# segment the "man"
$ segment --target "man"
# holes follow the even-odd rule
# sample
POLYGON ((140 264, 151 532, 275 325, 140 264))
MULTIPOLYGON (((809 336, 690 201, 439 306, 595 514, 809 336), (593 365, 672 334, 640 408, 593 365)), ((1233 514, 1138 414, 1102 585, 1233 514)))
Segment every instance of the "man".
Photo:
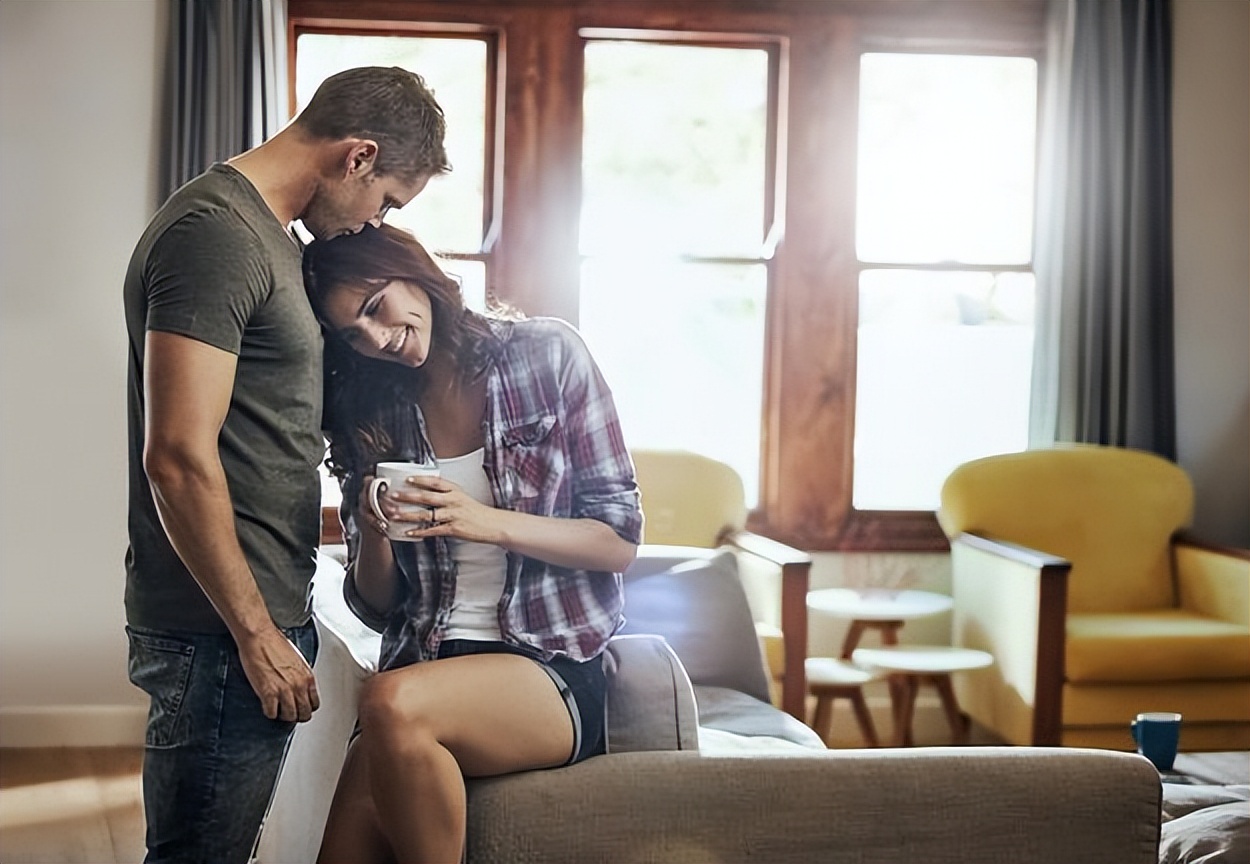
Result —
POLYGON ((415 198, 431 177, 449 170, 443 145, 444 115, 420 77, 400 68, 351 69, 327 79, 298 118, 263 145, 212 168, 171 195, 138 241, 125 279, 125 308, 129 338, 129 533, 126 599, 130 680, 150 695, 143 780, 149 861, 246 862, 252 851, 295 722, 308 720, 319 702, 311 667, 317 641, 307 602, 319 535, 322 386, 322 340, 302 287, 300 245, 288 227, 297 218, 317 238, 356 231, 415 198))

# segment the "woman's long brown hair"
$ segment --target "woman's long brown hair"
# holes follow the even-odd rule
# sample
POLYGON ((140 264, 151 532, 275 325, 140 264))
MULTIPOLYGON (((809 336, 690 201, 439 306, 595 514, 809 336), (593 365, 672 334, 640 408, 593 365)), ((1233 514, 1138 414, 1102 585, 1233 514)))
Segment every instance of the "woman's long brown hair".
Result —
POLYGON ((432 305, 431 353, 451 354, 458 374, 467 378, 482 372, 478 361, 483 346, 493 340, 487 317, 466 309, 458 282, 446 275, 415 237, 402 229, 384 224, 379 228, 367 224, 360 232, 309 244, 303 255, 304 282, 313 310, 325 330, 325 411, 323 426, 332 447, 327 465, 338 479, 370 469, 382 458, 428 460, 433 454, 421 452, 420 436, 416 434, 415 405, 426 379, 421 370, 361 355, 326 327, 325 303, 331 293, 342 288, 360 288, 372 293, 397 280, 424 289, 432 305))

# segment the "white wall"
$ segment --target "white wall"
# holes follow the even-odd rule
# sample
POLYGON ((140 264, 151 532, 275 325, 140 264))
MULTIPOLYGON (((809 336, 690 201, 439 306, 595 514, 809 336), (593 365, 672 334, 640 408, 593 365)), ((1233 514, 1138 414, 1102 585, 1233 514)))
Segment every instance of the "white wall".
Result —
POLYGON ((124 732, 132 739, 144 699, 126 680, 123 594, 126 539, 126 341, 120 289, 130 251, 155 207, 158 101, 165 4, 154 0, 61 0, 2 0, 0 8, 0 395, 0 744, 34 736, 35 742, 77 731, 75 715, 55 706, 121 706, 78 715, 78 725, 101 744, 124 732))
MULTIPOLYGON (((129 252, 156 204, 159 86, 166 4, 157 0, 0 0, 0 491, 0 744, 140 741, 143 697, 126 682, 122 600, 125 535, 125 337, 120 288, 129 252), (44 481, 60 463, 64 493, 44 481), (55 514, 66 514, 77 527, 61 532, 53 523, 55 514)), ((1250 293, 1247 127, 1250 0, 1176 0, 1176 229, 1178 378, 1182 461, 1196 478, 1199 530, 1226 542, 1250 545, 1250 293)), ((944 555, 897 556, 919 566, 919 587, 947 591, 950 571, 944 555)), ((817 555, 813 587, 841 585, 856 556, 817 555)), ((812 621, 813 651, 834 654, 843 628, 834 622, 812 621)), ((909 624, 905 636, 913 642, 945 639, 945 618, 909 624)))
POLYGON ((1250 0, 1174 0, 1174 201, 1175 309, 1179 458, 1194 480, 1196 493, 1195 529, 1199 534, 1219 542, 1250 547, 1250 0))

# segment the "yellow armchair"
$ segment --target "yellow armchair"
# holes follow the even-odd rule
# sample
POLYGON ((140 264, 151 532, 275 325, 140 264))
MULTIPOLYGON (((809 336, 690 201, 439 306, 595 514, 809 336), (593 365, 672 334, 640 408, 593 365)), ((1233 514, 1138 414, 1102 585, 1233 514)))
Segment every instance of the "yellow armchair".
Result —
POLYGON ((958 467, 944 483, 938 519, 951 544, 954 643, 993 653, 994 666, 958 678, 958 699, 971 718, 1011 743, 1134 749, 1128 726, 1137 712, 1156 710, 1183 713, 1182 748, 1190 751, 1250 748, 1250 551, 1205 546, 1182 535, 1192 516, 1193 488, 1184 470, 1159 456, 1123 448, 1071 445, 978 459, 958 467))
POLYGON ((806 597, 810 581, 811 555, 745 529, 747 511, 741 478, 730 465, 690 451, 637 449, 631 450, 645 518, 644 542, 649 545, 710 548, 726 546, 734 551, 738 569, 760 636, 765 662, 774 681, 780 681, 779 707, 805 723, 807 624, 806 597))

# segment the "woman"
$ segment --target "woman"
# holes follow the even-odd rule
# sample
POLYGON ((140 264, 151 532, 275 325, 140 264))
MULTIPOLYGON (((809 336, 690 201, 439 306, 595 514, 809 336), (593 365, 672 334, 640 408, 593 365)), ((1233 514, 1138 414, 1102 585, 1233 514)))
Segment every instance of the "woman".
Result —
POLYGON ((344 488, 343 517, 350 551, 345 596, 358 617, 383 632, 380 672, 364 685, 359 710, 360 734, 352 744, 336 791, 319 857, 320 862, 459 862, 464 847, 465 779, 563 765, 603 752, 605 683, 600 652, 622 621, 621 572, 634 558, 642 526, 638 492, 609 391, 576 331, 555 319, 508 320, 467 311, 458 289, 410 234, 385 225, 308 246, 303 262, 311 303, 326 332, 326 425, 331 444, 331 466, 344 488), (396 459, 438 462, 441 476, 416 478, 382 495, 382 519, 369 508, 366 493, 376 463, 396 459), (390 542, 384 534, 388 522, 408 523, 411 542, 390 542))

